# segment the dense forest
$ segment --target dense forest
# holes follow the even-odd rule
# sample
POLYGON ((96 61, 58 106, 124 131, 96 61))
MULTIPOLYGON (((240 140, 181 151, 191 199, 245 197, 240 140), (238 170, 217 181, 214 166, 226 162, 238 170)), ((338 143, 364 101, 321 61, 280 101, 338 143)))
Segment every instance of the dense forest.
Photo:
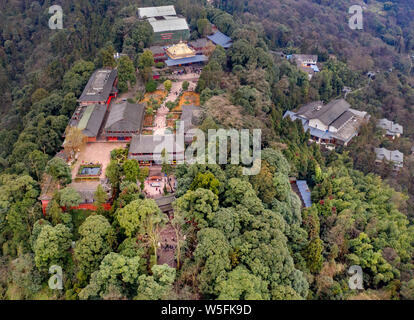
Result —
POLYGON ((50 30, 47 26, 51 1, 0 0, 0 110, 1 114, 0 151, 0 299, 315 299, 414 299, 414 163, 411 153, 414 136, 413 120, 414 92, 414 5, 412 1, 360 1, 364 8, 364 30, 356 31, 348 28, 348 9, 354 2, 345 0, 238 0, 216 1, 108 0, 61 1, 64 14, 64 30, 50 30), (152 41, 152 29, 136 17, 137 6, 174 4, 178 12, 186 17, 194 39, 201 33, 200 27, 206 20, 234 40, 231 48, 216 47, 202 73, 196 89, 205 113, 199 128, 262 128, 262 166, 257 176, 243 176, 237 165, 179 165, 174 169, 178 182, 173 220, 169 221, 152 199, 145 199, 139 188, 140 172, 131 171, 124 149, 113 152, 107 174, 115 194, 110 211, 102 209, 106 196, 98 189, 95 196, 97 212, 70 209, 78 199, 67 186, 71 180, 69 168, 54 156, 61 148, 66 127, 84 87, 93 71, 105 65, 113 52, 125 52, 147 80, 141 66, 144 50, 152 41), (309 142, 309 133, 303 131, 302 124, 282 118, 283 113, 308 102, 319 100, 327 102, 342 96, 345 85, 355 90, 346 97, 353 108, 369 112, 373 117, 349 147, 329 151, 309 142), (157 264, 157 247, 160 229, 168 223, 173 226, 177 240, 177 268, 157 264), (276 52, 317 54, 324 67, 312 80, 276 52), (397 174, 387 166, 374 166, 374 148, 380 146, 401 150, 406 157, 404 168, 397 174), (51 175, 61 187, 54 195, 44 216, 39 199, 44 172, 51 175), (404 125, 404 136, 393 141, 384 138, 374 123, 382 116, 404 125), (306 180, 312 191, 312 208, 302 210, 300 198, 292 191, 290 177, 306 180), (60 265, 65 273, 63 290, 51 290, 48 286, 50 265, 60 265), (350 290, 348 270, 351 265, 360 265, 364 273, 364 290, 350 290), (377 72, 374 81, 365 76, 370 71, 377 72))

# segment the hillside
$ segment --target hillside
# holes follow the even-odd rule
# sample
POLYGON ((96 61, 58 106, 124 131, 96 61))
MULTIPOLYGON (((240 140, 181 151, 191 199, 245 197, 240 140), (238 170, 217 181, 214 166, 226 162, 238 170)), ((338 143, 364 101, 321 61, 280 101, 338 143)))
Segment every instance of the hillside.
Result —
POLYGON ((0 140, 0 300, 53 299, 64 300, 111 299, 334 300, 379 299, 414 300, 414 164, 413 147, 414 68, 414 3, 410 1, 360 1, 364 9, 364 30, 351 30, 348 26, 350 0, 160 1, 99 0, 61 1, 64 14, 64 30, 50 30, 47 25, 51 1, 0 0, 0 111, 2 115, 0 140), (151 151, 155 136, 178 132, 180 118, 207 134, 209 129, 261 129, 261 151, 259 174, 244 176, 242 164, 169 164, 165 159, 182 151, 168 147, 151 151), (137 8, 174 4, 178 17, 138 19, 137 8), (403 166, 398 168, 390 161, 376 161, 375 149, 380 147, 403 152, 403 166), (380 118, 387 118, 403 126, 403 134, 390 138, 376 126, 380 118), (158 20, 186 19, 187 26, 164 35, 155 29, 158 20), (60 266, 63 271, 63 290, 55 290, 48 285, 50 266, 60 266), (363 290, 349 288, 349 267, 358 265, 363 273, 363 290), (338 143, 339 131, 357 119, 362 118, 345 141, 338 143), (232 42, 225 48, 209 39, 218 30, 232 42), (175 62, 167 48, 173 47, 185 57, 175 62), (328 118, 324 131, 310 125, 314 121, 328 118), (187 38, 177 46, 171 38, 187 38), (202 63, 183 64, 197 57, 202 63), (317 59, 307 64, 294 59, 317 59), (314 134, 333 134, 324 140, 314 134), (208 43, 200 49, 197 41, 208 43), (156 152, 163 161, 154 161, 156 152))

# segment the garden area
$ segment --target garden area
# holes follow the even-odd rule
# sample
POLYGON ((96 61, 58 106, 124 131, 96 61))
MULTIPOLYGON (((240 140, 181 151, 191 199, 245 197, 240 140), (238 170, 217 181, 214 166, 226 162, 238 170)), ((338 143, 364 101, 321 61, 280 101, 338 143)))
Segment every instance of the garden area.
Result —
POLYGON ((186 92, 184 92, 180 97, 178 105, 171 110, 173 112, 181 112, 182 110, 182 106, 185 105, 192 105, 199 106, 200 104, 200 95, 197 93, 190 91, 186 92))
POLYGON ((94 164, 92 163, 88 163, 90 164, 82 164, 80 165, 76 176, 75 181, 84 180, 98 180, 100 177, 102 173, 102 164, 98 163, 94 164))

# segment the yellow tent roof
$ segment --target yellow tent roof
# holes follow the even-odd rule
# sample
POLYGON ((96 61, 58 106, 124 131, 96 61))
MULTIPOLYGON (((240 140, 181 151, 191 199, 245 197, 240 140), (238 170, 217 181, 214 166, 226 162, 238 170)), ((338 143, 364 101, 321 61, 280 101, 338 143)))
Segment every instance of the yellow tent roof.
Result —
POLYGON ((180 59, 194 56, 196 55, 196 51, 190 48, 187 44, 180 41, 181 42, 177 44, 170 47, 166 50, 167 55, 172 59, 180 59))

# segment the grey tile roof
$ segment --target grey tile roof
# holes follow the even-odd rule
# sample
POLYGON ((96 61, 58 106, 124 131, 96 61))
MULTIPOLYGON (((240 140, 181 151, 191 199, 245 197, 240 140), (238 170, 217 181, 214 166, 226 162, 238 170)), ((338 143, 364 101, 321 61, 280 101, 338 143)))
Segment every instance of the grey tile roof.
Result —
POLYGON ((327 105, 323 105, 323 102, 319 101, 309 103, 301 107, 297 113, 290 111, 286 112, 283 117, 290 117, 293 121, 297 119, 301 119, 305 131, 310 130, 311 135, 323 139, 329 139, 333 138, 346 144, 355 136, 357 135, 360 127, 369 117, 366 112, 358 111, 348 107, 351 107, 344 99, 333 101, 327 105), (329 127, 331 126, 335 127, 338 131, 323 131, 309 126, 309 120, 318 119, 329 127))
POLYGON ((307 104, 303 106, 298 110, 297 115, 302 116, 308 120, 313 118, 316 113, 320 110, 321 110, 324 105, 322 101, 316 101, 307 104))
POLYGON ((165 51, 163 46, 150 46, 149 49, 153 54, 153 55, 160 54, 165 54, 165 51))
POLYGON ((311 118, 309 119, 317 119, 321 121, 323 123, 328 126, 338 118, 345 112, 349 110, 350 106, 348 102, 347 102, 343 99, 339 99, 341 100, 336 100, 332 101, 326 105, 322 106, 322 108, 313 114, 311 118))
POLYGON ((391 161, 397 166, 401 167, 403 166, 404 154, 397 150, 391 151, 385 148, 375 148, 376 158, 380 161, 384 160, 391 161))
POLYGON ((105 116, 106 112, 106 105, 95 105, 91 115, 85 128, 83 131, 84 134, 89 137, 96 137, 98 134, 105 116))
POLYGON ((219 31, 218 31, 212 35, 206 37, 210 40, 214 43, 214 44, 219 45, 226 49, 232 46, 232 39, 226 35, 219 31))
POLYGON ((190 129, 194 127, 198 124, 198 120, 201 114, 201 108, 197 106, 193 105, 183 105, 182 108, 182 112, 180 120, 184 126, 184 132, 186 132, 190 129))
POLYGON ((397 123, 394 123, 394 122, 384 118, 378 121, 377 126, 387 131, 387 134, 393 136, 399 134, 403 134, 403 127, 397 123))
POLYGON ((165 16, 174 16, 177 14, 173 5, 168 5, 168 6, 148 7, 138 8, 138 15, 140 19, 147 18, 165 16))
POLYGON ((337 129, 340 129, 341 127, 355 116, 351 111, 346 111, 338 118, 333 122, 329 125, 337 129))
POLYGON ((113 104, 110 111, 105 127, 105 131, 140 131, 142 126, 145 108, 144 104, 133 104, 126 101, 120 104, 113 104))
POLYGON ((149 22, 151 25, 153 29, 154 33, 169 31, 188 30, 189 30, 189 28, 187 22, 185 18, 180 18, 176 17, 175 19, 157 20, 154 21, 150 20, 149 22))
POLYGON ((184 147, 177 142, 176 145, 175 135, 171 134, 169 135, 134 135, 131 140, 129 152, 131 154, 153 154, 155 153, 160 154, 164 148, 168 153, 180 152, 184 152, 184 147))
POLYGON ((318 56, 316 55, 299 54, 298 54, 292 54, 293 58, 301 61, 310 60, 314 61, 318 61, 318 56))
POLYGON ((113 85, 115 80, 117 76, 117 70, 105 69, 97 69, 92 75, 78 100, 80 102, 99 102, 104 101, 106 102, 109 96, 113 89, 113 85))

